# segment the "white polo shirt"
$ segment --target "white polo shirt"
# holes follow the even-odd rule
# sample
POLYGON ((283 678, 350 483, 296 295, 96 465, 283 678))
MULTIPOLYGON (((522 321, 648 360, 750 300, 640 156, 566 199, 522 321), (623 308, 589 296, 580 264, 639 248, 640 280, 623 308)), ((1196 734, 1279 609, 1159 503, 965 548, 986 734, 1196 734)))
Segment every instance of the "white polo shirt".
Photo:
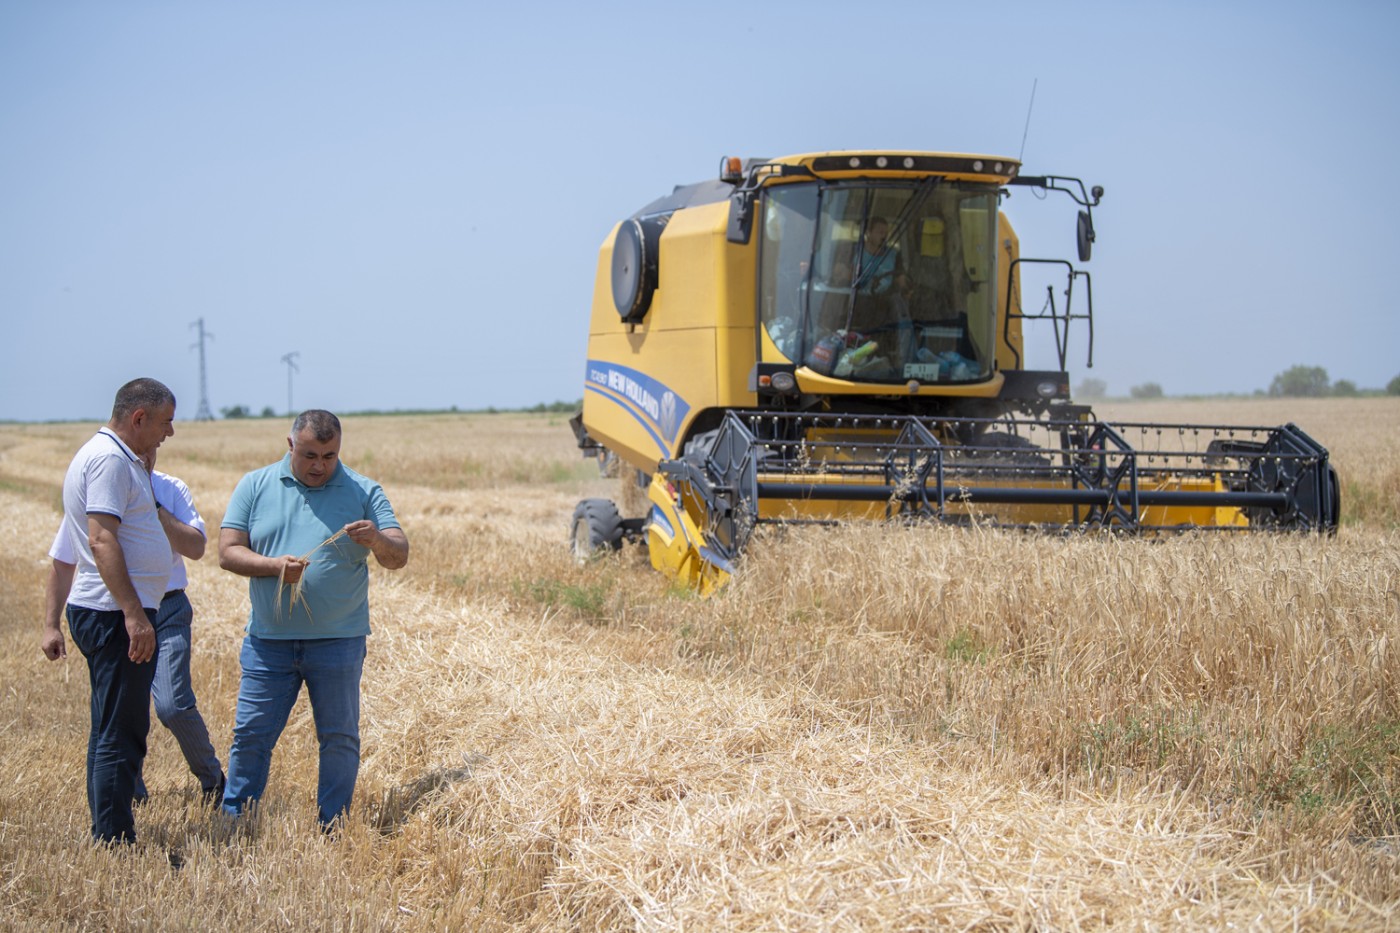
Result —
POLYGON ((67 537, 76 568, 69 604, 107 612, 120 609, 102 580, 94 561, 88 534, 88 516, 93 513, 111 515, 119 519, 118 536, 129 576, 144 608, 157 609, 169 582, 172 564, 171 549, 158 517, 150 477, 143 463, 115 433, 104 427, 77 452, 66 473, 63 491, 64 513, 61 534, 67 537))
MULTIPOLYGON (((178 520, 196 529, 207 538, 205 524, 195 505, 190 489, 182 480, 157 470, 151 473, 151 482, 157 503, 178 520)), ((60 525, 49 552, 51 558, 69 564, 77 564, 77 556, 64 526, 60 525)), ((172 562, 167 590, 184 589, 188 584, 188 577, 183 557, 171 548, 172 562)))

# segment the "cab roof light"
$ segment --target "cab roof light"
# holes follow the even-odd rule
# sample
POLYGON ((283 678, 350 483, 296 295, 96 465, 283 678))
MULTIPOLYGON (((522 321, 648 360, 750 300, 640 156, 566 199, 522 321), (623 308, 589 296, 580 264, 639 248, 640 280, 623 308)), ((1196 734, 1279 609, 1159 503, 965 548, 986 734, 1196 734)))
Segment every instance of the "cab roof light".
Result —
POLYGON ((860 152, 817 156, 811 161, 812 170, 819 176, 826 172, 840 172, 868 170, 881 171, 899 170, 925 172, 932 174, 991 174, 1013 179, 1019 172, 1019 163, 1008 159, 986 159, 973 156, 860 152))

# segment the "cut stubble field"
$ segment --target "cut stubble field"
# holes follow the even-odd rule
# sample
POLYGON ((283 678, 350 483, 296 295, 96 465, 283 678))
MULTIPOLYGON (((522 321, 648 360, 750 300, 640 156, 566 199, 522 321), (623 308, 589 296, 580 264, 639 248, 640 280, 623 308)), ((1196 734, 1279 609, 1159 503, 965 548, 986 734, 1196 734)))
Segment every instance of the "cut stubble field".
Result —
MULTIPOLYGON (((413 545, 407 569, 371 572, 372 626, 363 690, 363 764, 352 815, 340 835, 323 839, 315 824, 316 740, 304 698, 279 745, 261 813, 236 828, 205 810, 171 735, 153 723, 135 850, 113 853, 89 845, 83 769, 88 723, 87 667, 70 643, 68 660, 50 664, 38 650, 47 547, 58 521, 64 468, 95 425, 0 425, 0 926, 29 929, 362 929, 725 929, 1119 928, 1396 929, 1400 914, 1400 399, 1252 400, 1101 404, 1099 414, 1120 420, 1298 424, 1329 447, 1343 480, 1343 526, 1337 536, 1196 534, 1157 540, 1049 537, 976 528, 862 526, 760 530, 732 584, 708 600, 670 586, 636 549, 580 566, 566 552, 567 519, 579 497, 624 493, 579 456, 562 415, 431 415, 346 418, 344 461, 383 483, 413 545)), ((247 582, 219 570, 213 549, 189 570, 195 615, 194 683, 221 758, 230 741, 247 582)), ((179 422, 159 465, 188 482, 213 529, 239 476, 286 450, 283 421, 179 422)))

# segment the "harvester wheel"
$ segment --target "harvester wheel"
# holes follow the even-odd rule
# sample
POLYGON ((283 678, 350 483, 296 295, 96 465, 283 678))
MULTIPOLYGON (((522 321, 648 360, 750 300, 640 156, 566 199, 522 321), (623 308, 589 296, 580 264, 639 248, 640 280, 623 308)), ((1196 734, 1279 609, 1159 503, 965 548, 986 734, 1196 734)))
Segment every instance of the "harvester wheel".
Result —
POLYGON ((599 498, 591 498, 580 501, 574 511, 570 535, 570 545, 575 558, 581 562, 586 561, 600 554, 621 549, 623 533, 622 520, 614 503, 610 500, 599 498))

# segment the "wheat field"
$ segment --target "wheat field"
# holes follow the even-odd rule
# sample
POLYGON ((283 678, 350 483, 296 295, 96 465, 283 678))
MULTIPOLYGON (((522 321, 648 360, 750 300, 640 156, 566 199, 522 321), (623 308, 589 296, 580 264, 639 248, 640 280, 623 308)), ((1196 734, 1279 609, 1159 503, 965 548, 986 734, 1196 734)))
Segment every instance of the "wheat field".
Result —
MULTIPOLYGON (((137 847, 114 853, 88 843, 84 777, 89 695, 81 656, 50 664, 39 651, 44 579, 66 463, 96 425, 0 425, 0 927, 28 930, 305 930, 1398 929, 1400 921, 1400 399, 1164 401, 1100 406, 1100 414, 1128 420, 1298 424, 1330 448, 1343 480, 1343 526, 1334 538, 1293 535, 1053 538, 967 527, 761 528, 732 584, 709 600, 672 587, 636 548, 579 566, 566 553, 567 521, 579 497, 628 495, 579 456, 563 415, 449 415, 345 418, 344 462, 383 483, 413 545, 407 569, 371 572, 372 624, 363 688, 363 763, 353 811, 342 834, 325 839, 315 824, 316 737, 302 698, 278 747, 258 819, 235 828, 204 809, 172 737, 153 721, 137 847)), ((230 741, 247 582, 219 570, 214 549, 190 568, 196 692, 222 759, 230 741)), ((209 525, 215 528, 238 477, 285 451, 284 422, 178 423, 159 465, 188 482, 209 525)))

